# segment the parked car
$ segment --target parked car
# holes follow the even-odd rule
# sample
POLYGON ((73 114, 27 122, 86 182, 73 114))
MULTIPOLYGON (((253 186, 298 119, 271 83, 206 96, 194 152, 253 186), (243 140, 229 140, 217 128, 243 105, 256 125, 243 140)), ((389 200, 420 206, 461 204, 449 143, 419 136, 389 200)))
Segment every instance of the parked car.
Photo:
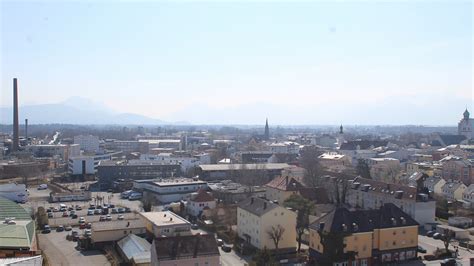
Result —
POLYGON ((117 214, 118 212, 119 211, 115 208, 112 208, 111 213, 113 214, 117 214))
POLYGON ((85 229, 84 234, 86 237, 90 237, 92 233, 91 230, 92 229, 85 229))
POLYGON ((82 210, 82 207, 78 205, 77 204, 75 208, 76 210, 77 211, 82 210))
POLYGON ((59 208, 57 207, 53 207, 52 211, 55 212, 59 212, 59 208))
POLYGON ((231 252, 232 248, 231 247, 226 245, 222 245, 221 247, 222 251, 226 252, 227 253, 231 252))
POLYGON ((72 230, 72 226, 66 226, 65 229, 65 231, 71 231, 72 230))
POLYGON ((69 213, 68 215, 67 211, 65 211, 62 213, 62 217, 69 217, 69 213))
POLYGON ((79 217, 77 216, 79 215, 75 214, 71 216, 72 219, 76 219, 79 217))
POLYGON ((40 190, 44 190, 48 188, 48 185, 46 184, 40 184, 37 189, 40 190))
POLYGON ((224 245, 224 241, 221 239, 216 239, 217 245, 220 246, 224 245))
POLYGON ((42 233, 45 234, 52 232, 51 231, 51 229, 49 225, 44 225, 43 228, 42 233))
POLYGON ((69 208, 68 206, 68 211, 71 211, 75 209, 73 208, 75 207, 71 206, 69 208))
POLYGON ((79 222, 80 224, 85 223, 85 218, 84 217, 80 217, 79 220, 79 222))
POLYGON ((125 213, 130 213, 131 211, 131 209, 127 207, 123 208, 125 209, 125 213))
POLYGON ((90 216, 94 215, 94 210, 88 210, 87 213, 88 216, 90 216))
POLYGON ((111 215, 107 215, 106 218, 107 221, 111 221, 112 219, 111 215))
POLYGON ((53 213, 52 212, 48 212, 48 218, 53 218, 53 213))
POLYGON ((137 200, 142 198, 142 193, 134 192, 135 193, 131 193, 128 198, 128 199, 132 201, 133 200, 137 200))
POLYGON ((453 266, 457 265, 456 260, 453 258, 448 258, 444 260, 441 263, 442 266, 453 266))
POLYGON ((91 229, 92 225, 92 223, 87 223, 86 227, 87 229, 91 229))
POLYGON ((95 209, 94 211, 94 215, 101 215, 102 213, 103 212, 99 209, 95 209))
POLYGON ((106 221, 106 220, 105 216, 100 216, 99 221, 106 221))
POLYGON ((115 205, 114 204, 110 204, 109 203, 108 208, 115 208, 115 205))
POLYGON ((125 213, 125 209, 123 208, 118 208, 117 211, 119 213, 125 213))
POLYGON ((441 239, 441 236, 443 236, 439 233, 434 233, 433 236, 434 239, 441 239))
POLYGON ((436 232, 432 231, 428 231, 426 234, 426 236, 431 237, 433 237, 433 234, 436 232))
POLYGON ((69 213, 70 216, 72 216, 76 214, 77 213, 73 210, 72 209, 69 213))
POLYGON ((79 235, 78 231, 73 230, 71 233, 72 237, 73 237, 73 241, 77 241, 79 239, 79 235))
POLYGON ((424 248, 420 246, 418 246, 417 249, 419 253, 427 253, 427 250, 424 248))
POLYGON ((120 220, 124 220, 124 215, 118 215, 118 218, 116 219, 120 220))
POLYGON ((60 225, 62 226, 58 226, 56 229, 56 232, 61 232, 65 230, 64 226, 60 225))
POLYGON ((47 213, 51 213, 52 211, 52 209, 50 208, 46 210, 47 213))
POLYGON ((195 230, 200 228, 198 226, 197 224, 192 224, 191 227, 191 229, 195 230))
POLYGON ((86 227, 86 223, 81 223, 79 226, 80 229, 85 229, 86 227))

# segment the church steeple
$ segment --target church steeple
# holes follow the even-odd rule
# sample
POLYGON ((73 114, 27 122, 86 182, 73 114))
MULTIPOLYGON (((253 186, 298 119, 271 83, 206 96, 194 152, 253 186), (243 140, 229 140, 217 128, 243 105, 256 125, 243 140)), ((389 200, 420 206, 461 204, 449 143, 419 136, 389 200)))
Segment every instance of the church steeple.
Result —
POLYGON ((470 113, 469 112, 467 109, 467 107, 463 114, 463 116, 465 120, 469 120, 470 113))
POLYGON ((343 127, 341 123, 340 128, 339 134, 343 134, 343 127))
POLYGON ((270 136, 269 128, 268 123, 268 118, 266 118, 265 130, 264 134, 264 138, 265 140, 269 140, 270 136))

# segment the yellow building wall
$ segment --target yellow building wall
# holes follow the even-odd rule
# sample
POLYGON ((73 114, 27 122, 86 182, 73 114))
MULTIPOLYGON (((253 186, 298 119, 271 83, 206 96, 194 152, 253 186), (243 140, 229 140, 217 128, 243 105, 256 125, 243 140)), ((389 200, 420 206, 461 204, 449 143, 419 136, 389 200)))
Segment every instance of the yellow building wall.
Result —
POLYGON ((368 258, 372 257, 372 232, 365 232, 363 233, 356 233, 351 235, 344 238, 344 241, 346 246, 344 250, 344 252, 355 251, 358 255, 355 257, 359 259, 368 258))
POLYGON ((319 234, 316 230, 312 229, 310 229, 309 243, 310 247, 311 248, 319 252, 319 253, 323 253, 324 248, 323 248, 319 234))
POLYGON ((414 247, 418 246, 418 226, 411 226, 409 227, 402 227, 383 229, 378 229, 379 238, 379 242, 378 244, 379 250, 387 250, 405 248, 414 247))
POLYGON ((297 246, 296 235, 296 213, 293 212, 282 207, 278 207, 280 208, 276 208, 262 216, 261 222, 262 226, 260 233, 260 238, 261 246, 265 247, 265 246, 269 249, 273 249, 275 248, 273 240, 268 236, 267 231, 273 227, 275 227, 279 225, 285 229, 283 236, 279 243, 279 249, 284 248, 293 248, 297 246))

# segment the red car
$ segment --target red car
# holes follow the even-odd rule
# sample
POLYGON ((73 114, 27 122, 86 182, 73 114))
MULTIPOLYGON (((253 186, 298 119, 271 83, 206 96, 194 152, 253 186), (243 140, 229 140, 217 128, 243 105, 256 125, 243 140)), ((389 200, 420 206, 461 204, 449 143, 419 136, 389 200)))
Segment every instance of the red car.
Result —
POLYGON ((69 216, 67 212, 63 212, 62 217, 68 217, 69 216))
POLYGON ((81 223, 79 227, 81 229, 85 229, 87 225, 85 224, 87 223, 81 223))

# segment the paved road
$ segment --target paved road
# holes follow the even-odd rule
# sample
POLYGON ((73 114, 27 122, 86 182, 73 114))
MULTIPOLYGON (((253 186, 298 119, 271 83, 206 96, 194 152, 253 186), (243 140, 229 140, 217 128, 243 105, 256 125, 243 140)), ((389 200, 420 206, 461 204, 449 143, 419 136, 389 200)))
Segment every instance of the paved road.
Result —
MULTIPOLYGON (((437 240, 426 236, 419 235, 418 239, 419 243, 419 245, 428 250, 426 254, 432 254, 437 248, 442 249, 444 249, 444 245, 442 241, 441 240, 437 240)), ((469 265, 469 262, 470 258, 474 258, 474 251, 470 251, 464 248, 460 247, 459 248, 459 256, 457 260, 458 261, 458 265, 469 265)), ((440 261, 424 261, 425 265, 440 265, 440 261)), ((455 242, 451 244, 453 244, 457 246, 458 246, 456 242, 455 242)), ((454 249, 452 245, 450 245, 450 249, 454 249)), ((419 252, 419 256, 426 255, 420 253, 419 252)))
POLYGON ((76 249, 76 242, 66 240, 66 235, 70 232, 57 232, 53 231, 48 234, 38 234, 39 246, 46 255, 49 261, 50 265, 76 265, 80 266, 85 265, 111 265, 105 256, 99 251, 81 251, 76 249))

